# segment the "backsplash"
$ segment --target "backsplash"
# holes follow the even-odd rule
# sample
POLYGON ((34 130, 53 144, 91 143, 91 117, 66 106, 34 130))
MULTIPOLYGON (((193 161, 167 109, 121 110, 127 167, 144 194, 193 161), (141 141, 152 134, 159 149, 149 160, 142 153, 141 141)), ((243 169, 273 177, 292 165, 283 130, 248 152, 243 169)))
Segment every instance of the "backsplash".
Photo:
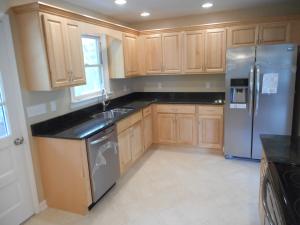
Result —
POLYGON ((134 90, 141 92, 225 92, 225 74, 211 74, 209 75, 168 75, 162 76, 142 77, 136 78, 134 84, 134 90))
MULTIPOLYGON (((134 92, 224 92, 225 83, 224 78, 224 74, 218 75, 175 75, 144 77, 110 80, 111 90, 112 94, 111 98, 115 98, 121 96, 134 92)), ((96 99, 82 103, 72 104, 69 87, 64 89, 48 92, 30 92, 23 89, 23 99, 28 120, 27 119, 28 124, 32 124, 62 115, 97 103, 100 99, 96 99)))

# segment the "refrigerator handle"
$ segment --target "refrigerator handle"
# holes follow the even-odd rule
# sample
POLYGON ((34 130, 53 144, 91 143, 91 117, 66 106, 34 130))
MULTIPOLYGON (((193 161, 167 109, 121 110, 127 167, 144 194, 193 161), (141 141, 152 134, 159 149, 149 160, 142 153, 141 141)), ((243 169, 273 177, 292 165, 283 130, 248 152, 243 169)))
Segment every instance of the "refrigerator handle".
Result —
POLYGON ((254 65, 251 65, 250 71, 249 82, 249 107, 248 105, 249 109, 249 113, 250 117, 252 117, 253 103, 253 95, 254 79, 254 65))
POLYGON ((256 65, 256 91, 255 106, 255 117, 258 113, 259 104, 260 88, 260 66, 258 65, 256 65))

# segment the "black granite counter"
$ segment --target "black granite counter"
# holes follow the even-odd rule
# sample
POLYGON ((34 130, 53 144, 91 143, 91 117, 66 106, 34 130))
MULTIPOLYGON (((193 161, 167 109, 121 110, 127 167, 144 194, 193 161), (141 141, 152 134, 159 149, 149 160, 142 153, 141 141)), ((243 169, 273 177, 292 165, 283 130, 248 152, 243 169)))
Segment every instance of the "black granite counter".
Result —
POLYGON ((266 154, 267 159, 269 162, 280 163, 291 164, 296 165, 300 165, 300 137, 292 138, 291 136, 277 135, 261 135, 261 139, 265 154, 266 154))
POLYGON ((271 175, 273 187, 277 194, 277 198, 280 205, 281 209, 286 225, 300 225, 300 137, 295 137, 279 135, 261 135, 261 139, 263 147, 268 163, 269 171, 271 175))
POLYGON ((59 117, 31 125, 32 135, 34 136, 55 138, 74 139, 85 139, 106 128, 113 125, 118 121, 154 103, 159 104, 210 104, 219 105, 224 103, 225 93, 190 93, 150 92, 142 92, 140 93, 134 93, 111 100, 107 109, 108 110, 118 107, 125 107, 132 108, 133 110, 119 117, 112 119, 108 119, 104 121, 93 117, 94 115, 103 111, 101 104, 94 105, 59 117))

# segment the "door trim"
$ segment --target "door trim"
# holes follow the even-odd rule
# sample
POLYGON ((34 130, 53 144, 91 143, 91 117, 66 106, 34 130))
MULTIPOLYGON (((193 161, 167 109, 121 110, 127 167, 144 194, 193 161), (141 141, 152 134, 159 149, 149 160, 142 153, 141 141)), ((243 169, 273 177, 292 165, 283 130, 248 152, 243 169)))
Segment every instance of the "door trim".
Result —
POLYGON ((29 134, 27 127, 25 114, 24 107, 22 99, 21 88, 16 59, 12 34, 9 17, 8 15, 0 15, 0 29, 3 29, 3 38, 6 43, 7 56, 9 59, 6 65, 8 71, 10 71, 11 78, 13 81, 14 88, 16 95, 16 106, 17 114, 19 118, 20 126, 20 132, 24 138, 24 142, 23 147, 25 152, 25 156, 26 172, 28 174, 31 193, 31 197, 34 211, 33 213, 39 213, 41 210, 39 203, 36 182, 35 178, 32 158, 31 149, 29 143, 30 143, 29 134))

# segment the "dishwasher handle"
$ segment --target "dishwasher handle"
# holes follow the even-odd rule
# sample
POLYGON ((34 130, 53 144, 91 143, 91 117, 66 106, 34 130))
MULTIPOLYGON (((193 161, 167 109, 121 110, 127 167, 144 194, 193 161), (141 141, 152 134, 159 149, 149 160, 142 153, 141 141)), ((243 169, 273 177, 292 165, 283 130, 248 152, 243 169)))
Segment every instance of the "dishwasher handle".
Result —
POLYGON ((103 142, 109 139, 113 136, 113 132, 112 132, 108 134, 99 138, 99 139, 94 140, 89 143, 89 145, 95 145, 103 142))

